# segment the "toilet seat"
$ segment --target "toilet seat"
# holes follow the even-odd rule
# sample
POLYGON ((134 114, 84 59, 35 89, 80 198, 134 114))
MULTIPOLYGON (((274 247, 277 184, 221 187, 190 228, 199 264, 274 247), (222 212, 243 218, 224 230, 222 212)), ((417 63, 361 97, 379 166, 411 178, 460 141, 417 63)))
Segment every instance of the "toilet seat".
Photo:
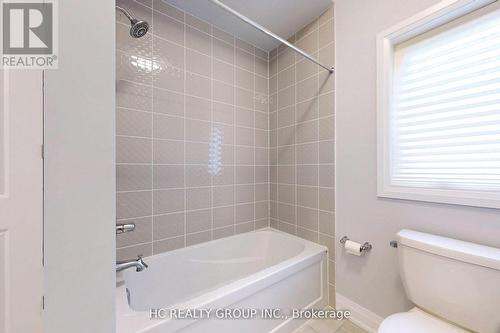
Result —
POLYGON ((408 312, 399 313, 389 316, 383 321, 378 330, 378 333, 454 333, 470 333, 470 332, 453 325, 417 308, 414 308, 408 312))

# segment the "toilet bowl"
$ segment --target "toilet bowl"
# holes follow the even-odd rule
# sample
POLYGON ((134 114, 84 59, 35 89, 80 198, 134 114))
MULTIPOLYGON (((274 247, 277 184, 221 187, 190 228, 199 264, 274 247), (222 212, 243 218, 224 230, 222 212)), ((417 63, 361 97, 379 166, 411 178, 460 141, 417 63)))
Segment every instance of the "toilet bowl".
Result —
POLYGON ((464 333, 468 332, 493 333, 500 333, 500 249, 439 236, 408 230, 401 230, 398 234, 398 262, 401 279, 408 299, 414 303, 416 307, 409 311, 392 315, 386 318, 379 327, 378 333, 464 333))
POLYGON ((394 314, 386 318, 378 329, 378 333, 458 333, 470 333, 470 332, 442 320, 416 307, 407 312, 394 314))

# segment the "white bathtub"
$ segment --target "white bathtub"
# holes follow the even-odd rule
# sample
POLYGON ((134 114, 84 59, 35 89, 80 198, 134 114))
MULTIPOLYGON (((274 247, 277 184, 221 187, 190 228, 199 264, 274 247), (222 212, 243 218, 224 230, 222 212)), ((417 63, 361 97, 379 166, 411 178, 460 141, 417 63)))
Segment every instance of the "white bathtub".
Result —
POLYGON ((165 253, 146 258, 149 268, 141 272, 130 269, 119 276, 116 291, 117 311, 116 324, 118 333, 132 333, 145 332, 152 333, 185 332, 221 333, 226 332, 248 333, 271 332, 291 332, 305 321, 288 319, 262 319, 258 317, 251 319, 230 320, 226 319, 150 319, 150 309, 212 309, 213 313, 221 308, 258 309, 278 308, 286 315, 290 309, 323 308, 327 303, 327 274, 326 247, 283 233, 270 229, 242 234, 165 253), (129 293, 129 303, 127 299, 127 289, 129 293))

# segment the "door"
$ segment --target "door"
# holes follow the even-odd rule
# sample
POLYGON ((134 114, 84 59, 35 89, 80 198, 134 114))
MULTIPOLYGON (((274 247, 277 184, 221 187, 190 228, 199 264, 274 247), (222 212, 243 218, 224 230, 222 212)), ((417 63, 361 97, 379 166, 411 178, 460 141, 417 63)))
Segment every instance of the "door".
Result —
POLYGON ((42 70, 0 70, 0 333, 38 333, 42 331, 42 285, 43 261, 42 247, 43 167, 41 151, 43 136, 43 99, 42 70))

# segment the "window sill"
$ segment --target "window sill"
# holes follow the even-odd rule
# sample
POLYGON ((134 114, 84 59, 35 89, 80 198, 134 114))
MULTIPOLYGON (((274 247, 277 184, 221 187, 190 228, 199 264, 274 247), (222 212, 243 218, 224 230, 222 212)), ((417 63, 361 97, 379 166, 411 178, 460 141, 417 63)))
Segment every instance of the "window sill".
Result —
POLYGON ((400 199, 407 200, 428 202, 449 204, 467 206, 489 208, 500 209, 500 193, 492 192, 438 189, 437 189, 397 186, 387 185, 379 185, 377 195, 380 198, 400 199))

